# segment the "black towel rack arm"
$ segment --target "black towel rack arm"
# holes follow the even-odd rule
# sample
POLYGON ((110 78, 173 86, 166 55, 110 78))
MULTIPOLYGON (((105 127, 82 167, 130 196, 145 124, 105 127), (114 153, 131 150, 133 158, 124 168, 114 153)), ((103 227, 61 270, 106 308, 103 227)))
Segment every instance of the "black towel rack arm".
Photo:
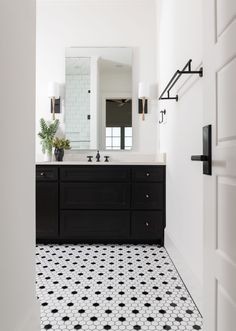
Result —
POLYGON ((203 76, 203 70, 202 66, 197 72, 196 70, 192 71, 191 68, 192 59, 190 59, 185 66, 184 66, 182 70, 177 70, 174 74, 165 88, 161 94, 159 98, 159 100, 174 100, 178 101, 178 95, 174 96, 170 96, 170 92, 171 90, 183 74, 198 74, 200 78, 201 77, 203 76), (166 96, 164 95, 167 94, 166 96))

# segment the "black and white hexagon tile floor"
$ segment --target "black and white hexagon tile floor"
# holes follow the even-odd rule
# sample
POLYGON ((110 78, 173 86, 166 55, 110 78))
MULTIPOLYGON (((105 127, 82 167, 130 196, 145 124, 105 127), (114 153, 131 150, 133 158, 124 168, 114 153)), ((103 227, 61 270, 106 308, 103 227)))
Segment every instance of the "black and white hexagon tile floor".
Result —
POLYGON ((177 272, 165 249, 154 245, 97 245, 40 245, 36 246, 37 280, 37 295, 41 305, 41 330, 53 330, 57 331, 66 330, 112 330, 116 331, 141 330, 155 331, 162 330, 202 330, 202 318, 177 272))

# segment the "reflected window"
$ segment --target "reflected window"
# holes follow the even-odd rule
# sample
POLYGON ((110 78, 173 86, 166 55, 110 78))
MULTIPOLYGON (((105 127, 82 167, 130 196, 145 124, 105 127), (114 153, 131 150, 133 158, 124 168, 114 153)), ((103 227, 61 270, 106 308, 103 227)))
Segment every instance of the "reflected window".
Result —
POLYGON ((106 149, 114 150, 118 150, 122 149, 129 150, 132 148, 132 128, 130 127, 110 127, 106 128, 106 149))
POLYGON ((125 140, 124 149, 127 150, 131 150, 132 146, 132 127, 126 127, 124 130, 124 142, 125 140))
POLYGON ((132 150, 132 101, 130 98, 122 99, 107 99, 106 102, 106 149, 115 150, 132 150))

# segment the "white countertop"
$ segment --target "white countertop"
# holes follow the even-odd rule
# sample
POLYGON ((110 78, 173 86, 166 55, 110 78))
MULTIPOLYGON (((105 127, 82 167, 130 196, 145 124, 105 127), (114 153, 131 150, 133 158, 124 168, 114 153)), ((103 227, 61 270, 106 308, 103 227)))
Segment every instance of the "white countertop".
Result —
POLYGON ((104 166, 115 165, 165 165, 165 163, 164 162, 160 162, 148 161, 147 162, 129 161, 126 162, 122 161, 118 162, 120 161, 98 162, 72 161, 64 161, 60 162, 54 161, 50 161, 52 162, 36 162, 36 165, 61 165, 84 165, 95 166, 99 166, 106 165, 104 166))

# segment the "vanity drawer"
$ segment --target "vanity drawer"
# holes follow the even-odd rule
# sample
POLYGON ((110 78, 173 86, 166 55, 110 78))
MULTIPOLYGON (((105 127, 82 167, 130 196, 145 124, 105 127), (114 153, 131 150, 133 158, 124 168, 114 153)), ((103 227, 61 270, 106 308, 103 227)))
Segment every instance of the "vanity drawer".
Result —
POLYGON ((142 182, 163 182, 165 178, 165 167, 163 166, 140 166, 132 169, 132 179, 133 181, 142 182))
POLYGON ((108 165, 110 166, 100 165, 88 165, 84 166, 65 166, 61 167, 60 171, 60 175, 61 181, 72 181, 87 182, 85 181, 94 182, 96 181, 101 182, 119 182, 123 181, 125 182, 130 180, 130 169, 127 167, 119 167, 108 165))
POLYGON ((87 239, 91 240, 96 239, 122 239, 129 238, 130 226, 130 213, 127 211, 98 211, 85 210, 83 211, 62 211, 60 219, 60 237, 63 239, 71 239, 75 238, 82 239, 87 239))
POLYGON ((132 205, 133 209, 157 209, 162 210, 164 207, 164 187, 163 183, 133 183, 132 196, 132 205))
POLYGON ((50 166, 37 166, 36 169, 36 180, 39 181, 57 181, 58 179, 58 167, 50 166))
POLYGON ((126 209, 130 208, 130 183, 82 183, 84 182, 71 183, 61 183, 60 188, 61 208, 64 209, 126 209))
POLYGON ((132 213, 131 224, 131 237, 137 239, 157 238, 158 239, 162 237, 163 235, 164 230, 163 219, 164 219, 163 214, 161 211, 136 211, 132 213))

